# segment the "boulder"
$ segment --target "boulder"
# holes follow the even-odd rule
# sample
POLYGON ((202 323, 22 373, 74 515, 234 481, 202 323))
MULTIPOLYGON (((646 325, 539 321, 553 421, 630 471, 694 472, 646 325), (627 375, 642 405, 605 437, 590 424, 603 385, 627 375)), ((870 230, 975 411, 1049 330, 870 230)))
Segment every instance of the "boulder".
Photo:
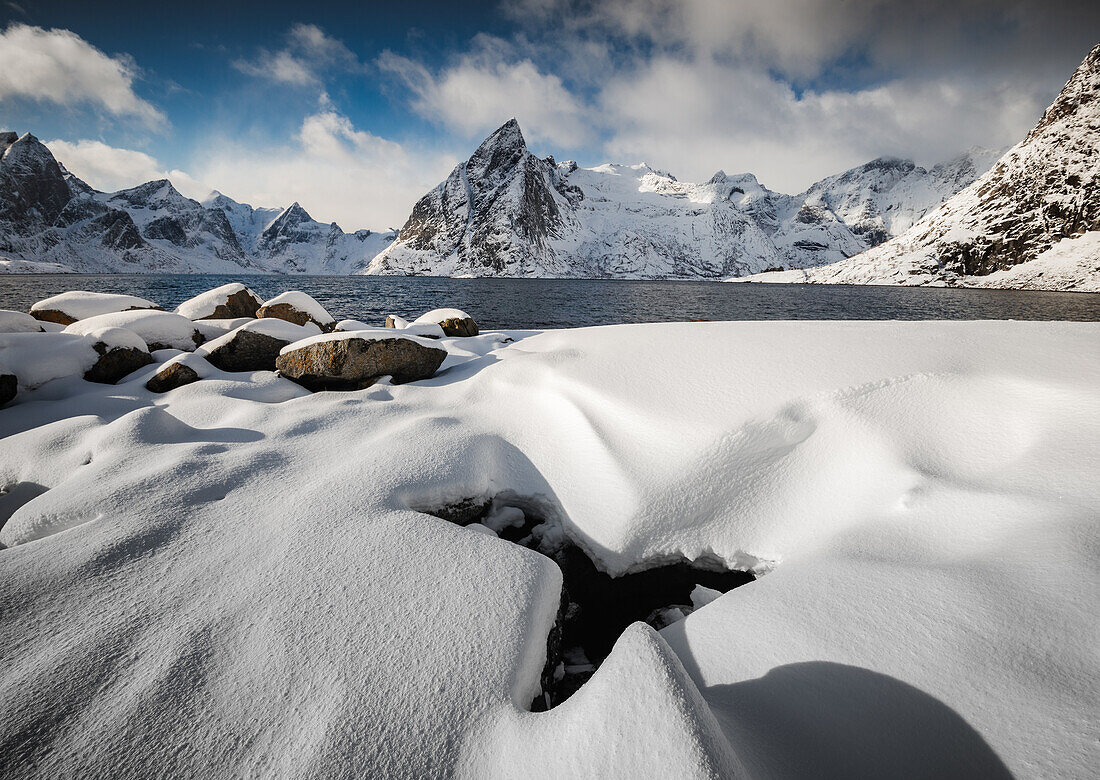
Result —
POLYGON ((136 370, 154 362, 148 351, 135 346, 115 346, 103 341, 97 341, 93 347, 96 353, 100 356, 93 366, 83 374, 84 379, 88 381, 107 384, 114 384, 124 377, 136 370))
POLYGON ((450 308, 431 310, 418 318, 411 324, 438 324, 447 336, 456 337, 478 336, 479 332, 478 324, 467 314, 461 310, 450 308))
POLYGON ((107 327, 97 329, 87 334, 67 333, 0 333, 0 351, 3 355, 5 368, 0 372, 17 376, 20 389, 31 390, 54 380, 71 376, 81 376, 90 381, 113 383, 135 370, 153 361, 146 344, 136 333, 122 328, 107 327))
POLYGON ((266 370, 275 371, 276 361, 282 348, 292 343, 321 333, 319 327, 312 322, 301 326, 279 319, 259 319, 247 323, 225 335, 203 345, 198 351, 211 364, 222 371, 235 372, 266 370))
MULTIPOLYGON (((411 335, 435 339, 441 338, 447 335, 439 325, 433 322, 415 322, 411 323, 404 319, 393 315, 387 315, 384 328, 400 330, 406 335, 411 335)), ((349 323, 356 323, 356 321, 344 321, 335 329, 347 331, 370 327, 360 323, 360 328, 350 327, 343 327, 349 323)))
POLYGON ((190 320, 177 314, 155 310, 132 310, 92 316, 75 322, 66 327, 64 332, 83 335, 104 328, 122 328, 132 331, 142 338, 150 351, 169 349, 192 351, 206 340, 190 320))
POLYGON ((230 283, 205 292, 182 303, 176 308, 175 313, 192 320, 223 319, 231 319, 244 317, 255 318, 263 302, 251 289, 240 283, 230 283))
POLYGON ((279 373, 311 390, 352 390, 365 388, 384 376, 392 376, 394 383, 403 383, 431 377, 446 358, 447 352, 440 348, 422 343, 414 338, 386 335, 383 329, 371 331, 356 331, 311 339, 300 345, 293 344, 283 350, 276 362, 279 373))
POLYGON ((40 301, 32 305, 30 315, 36 319, 68 325, 79 320, 103 314, 141 309, 161 310, 159 306, 148 300, 129 295, 91 292, 87 291, 70 291, 40 301))
POLYGON ((393 315, 387 315, 384 324, 385 328, 394 329, 403 329, 410 325, 408 321, 400 317, 393 315))
POLYGON ((0 406, 4 405, 16 397, 18 389, 18 381, 15 375, 8 373, 0 373, 0 406))
POLYGON ((177 388, 196 381, 200 379, 199 373, 192 367, 181 361, 169 361, 152 377, 145 384, 146 389, 158 393, 164 393, 177 388))
POLYGON ((307 294, 297 291, 290 291, 281 294, 265 302, 256 312, 257 318, 275 318, 287 321, 298 325, 315 324, 323 331, 332 331, 336 321, 317 301, 307 294))
POLYGON ((0 332, 11 333, 44 332, 39 320, 23 312, 7 310, 0 310, 0 332))

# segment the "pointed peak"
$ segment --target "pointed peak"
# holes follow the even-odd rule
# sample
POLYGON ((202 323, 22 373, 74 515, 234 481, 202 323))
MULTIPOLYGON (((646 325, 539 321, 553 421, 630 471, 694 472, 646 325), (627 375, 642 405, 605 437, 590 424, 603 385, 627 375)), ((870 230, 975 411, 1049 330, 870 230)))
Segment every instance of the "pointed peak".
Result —
POLYGON ((526 151, 526 143, 521 129, 517 120, 513 117, 486 138, 479 147, 475 154, 494 149, 507 148, 517 148, 526 151))
POLYGON ((720 169, 706 182, 709 184, 718 184, 722 183, 726 181, 728 177, 724 170, 720 169))

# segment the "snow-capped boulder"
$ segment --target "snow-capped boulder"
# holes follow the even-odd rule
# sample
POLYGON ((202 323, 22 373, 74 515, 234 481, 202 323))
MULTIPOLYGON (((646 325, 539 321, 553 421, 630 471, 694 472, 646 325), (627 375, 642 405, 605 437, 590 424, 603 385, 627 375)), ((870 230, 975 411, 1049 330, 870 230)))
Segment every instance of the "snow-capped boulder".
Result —
POLYGON ((69 291, 37 302, 30 308, 30 315, 36 319, 68 325, 80 320, 99 315, 124 311, 149 309, 158 310, 162 309, 157 304, 142 298, 130 295, 81 291, 69 291))
POLYGON ((275 370, 277 358, 282 348, 292 343, 321 333, 320 328, 312 321, 299 325, 280 319, 271 318, 250 321, 229 333, 205 344, 196 351, 211 364, 222 371, 236 372, 266 370, 275 370))
POLYGON ((177 314, 156 310, 131 310, 99 315, 80 320, 65 327, 65 332, 81 334, 86 334, 104 328, 124 328, 138 334, 146 344, 149 350, 174 349, 191 351, 205 341, 205 337, 196 329, 191 320, 177 314))
POLYGON ((99 356, 93 366, 82 374, 86 380, 99 383, 114 384, 134 371, 154 361, 145 342, 134 332, 124 328, 107 326, 90 331, 82 335, 92 342, 92 348, 99 356))
POLYGON ((299 325, 304 325, 311 322, 315 324, 323 331, 331 331, 337 320, 319 303, 306 293, 298 291, 289 291, 281 294, 265 302, 256 312, 257 318, 275 318, 283 320, 299 325))
POLYGON ((82 376, 89 381, 112 384, 133 371, 153 361, 145 342, 136 334, 123 328, 98 328, 86 334, 68 333, 0 333, 0 353, 7 368, 5 372, 15 375, 21 388, 32 389, 58 378, 75 375, 82 376))
POLYGON ((212 340, 220 337, 256 319, 254 316, 225 319, 205 319, 192 321, 195 328, 203 335, 206 340, 212 340))
POLYGON ((409 325, 408 321, 395 315, 387 315, 384 325, 385 328, 402 329, 409 325))
POLYGON ((202 356, 193 354, 183 354, 167 362, 145 384, 146 389, 158 393, 163 393, 194 382, 209 375, 212 366, 202 356))
POLYGON ((333 328, 333 332, 345 332, 357 330, 370 330, 374 327, 367 323, 353 319, 346 319, 338 322, 333 328))
POLYGON ((0 332, 9 333, 26 333, 43 332, 41 322, 28 314, 22 312, 7 310, 0 310, 0 332))
POLYGON ((429 324, 438 325, 446 336, 458 337, 477 336, 479 332, 478 324, 464 311, 452 308, 442 308, 427 312, 416 319, 410 326, 429 324))
POLYGON ((276 362, 278 372, 311 390, 342 390, 363 389, 384 376, 391 376, 394 383, 403 383, 431 377, 447 356, 446 351, 412 337, 395 335, 384 328, 323 335, 284 347, 276 362))
POLYGON ((242 283, 230 283, 205 292, 182 303, 176 308, 175 312, 191 320, 228 319, 247 317, 255 317, 258 309, 263 305, 263 301, 250 289, 242 283))

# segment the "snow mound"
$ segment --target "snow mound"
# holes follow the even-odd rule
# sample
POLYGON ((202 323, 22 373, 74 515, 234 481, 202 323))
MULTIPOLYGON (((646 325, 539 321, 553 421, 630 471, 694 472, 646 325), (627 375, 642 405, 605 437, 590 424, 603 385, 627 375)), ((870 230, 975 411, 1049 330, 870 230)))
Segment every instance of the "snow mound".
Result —
POLYGON ((416 319, 412 324, 437 324, 448 319, 465 319, 470 317, 465 311, 454 308, 439 308, 427 312, 416 319))
POLYGON ((152 349, 162 349, 166 348, 193 351, 196 346, 195 335, 197 331, 191 320, 177 314, 153 310, 136 310, 115 312, 88 317, 66 327, 64 332, 86 335, 107 328, 121 328, 136 333, 152 349))
POLYGON ((82 375, 96 364, 101 355, 94 347, 102 343, 107 349, 120 348, 133 348, 148 351, 145 342, 132 331, 115 327, 97 327, 82 333, 0 333, 0 358, 17 378, 21 389, 33 389, 58 378, 82 375))
POLYGON ((103 314, 125 311, 131 309, 160 309, 158 305, 145 299, 130 295, 84 291, 69 291, 32 304, 31 312, 57 311, 75 320, 79 320, 103 314))
POLYGON ((31 333, 43 331, 42 322, 23 312, 7 310, 0 310, 0 333, 31 333))

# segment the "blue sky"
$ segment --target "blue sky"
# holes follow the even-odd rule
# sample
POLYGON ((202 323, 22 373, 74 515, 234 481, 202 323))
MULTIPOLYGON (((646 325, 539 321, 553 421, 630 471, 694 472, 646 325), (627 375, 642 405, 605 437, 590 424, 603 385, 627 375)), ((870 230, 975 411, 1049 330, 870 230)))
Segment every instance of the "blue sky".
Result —
POLYGON ((775 190, 796 191, 821 177, 887 153, 931 163, 975 146, 1000 147, 1013 143, 1028 129, 1099 36, 1100 14, 1092 3, 965 0, 900 3, 889 0, 689 0, 519 0, 509 3, 410 2, 400 3, 69 3, 44 1, 0 4, 0 125, 47 140, 59 159, 95 186, 110 190, 166 174, 187 194, 198 198, 209 187, 257 205, 286 205, 297 199, 318 219, 334 219, 346 228, 399 226, 417 197, 444 177, 490 131, 515 114, 534 152, 589 164, 645 161, 685 179, 704 179, 716 170, 751 171, 775 190))

